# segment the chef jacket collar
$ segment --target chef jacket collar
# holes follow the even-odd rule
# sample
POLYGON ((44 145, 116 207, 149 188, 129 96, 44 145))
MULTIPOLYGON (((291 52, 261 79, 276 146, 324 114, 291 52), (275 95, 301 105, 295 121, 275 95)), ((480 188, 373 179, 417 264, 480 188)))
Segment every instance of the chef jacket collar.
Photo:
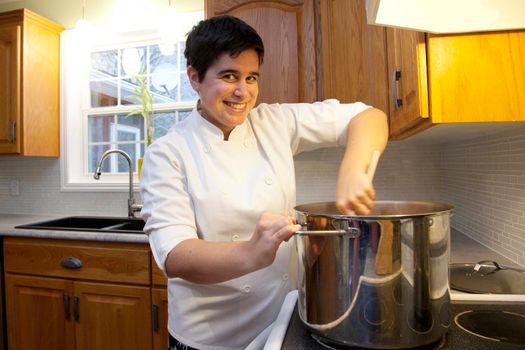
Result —
MULTIPOLYGON (((216 126, 203 117, 199 112, 200 108, 200 99, 192 112, 191 118, 193 118, 195 130, 202 135, 205 139, 209 140, 220 141, 224 141, 224 135, 222 131, 216 126)), ((248 131, 248 122, 247 120, 250 116, 251 112, 242 124, 235 127, 231 132, 229 136, 229 141, 233 141, 242 142, 249 136, 248 131)))

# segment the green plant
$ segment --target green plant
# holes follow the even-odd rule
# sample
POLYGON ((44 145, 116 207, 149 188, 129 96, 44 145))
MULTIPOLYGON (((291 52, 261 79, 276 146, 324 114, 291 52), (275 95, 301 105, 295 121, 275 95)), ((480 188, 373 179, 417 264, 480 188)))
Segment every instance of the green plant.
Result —
POLYGON ((152 142, 154 130, 153 105, 154 101, 154 97, 150 90, 148 89, 146 76, 141 75, 132 77, 139 82, 138 86, 134 88, 134 94, 129 96, 132 99, 136 100, 140 104, 134 110, 130 112, 127 116, 137 115, 141 115, 144 119, 146 123, 147 145, 148 147, 152 142))

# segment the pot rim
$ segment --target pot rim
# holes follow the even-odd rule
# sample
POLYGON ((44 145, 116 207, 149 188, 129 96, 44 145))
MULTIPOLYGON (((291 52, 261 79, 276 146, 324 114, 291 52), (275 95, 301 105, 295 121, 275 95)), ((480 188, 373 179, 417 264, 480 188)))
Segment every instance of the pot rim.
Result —
POLYGON ((293 211, 309 216, 313 215, 317 216, 342 219, 345 218, 351 218, 357 220, 367 219, 372 220, 380 219, 407 218, 417 217, 434 216, 450 213, 454 207, 448 204, 441 202, 419 201, 403 201, 384 200, 380 201, 375 201, 375 206, 371 213, 367 215, 347 215, 339 213, 334 201, 307 203, 295 206, 293 211), (397 211, 406 210, 405 214, 397 211), (326 212, 328 208, 331 212, 326 212))

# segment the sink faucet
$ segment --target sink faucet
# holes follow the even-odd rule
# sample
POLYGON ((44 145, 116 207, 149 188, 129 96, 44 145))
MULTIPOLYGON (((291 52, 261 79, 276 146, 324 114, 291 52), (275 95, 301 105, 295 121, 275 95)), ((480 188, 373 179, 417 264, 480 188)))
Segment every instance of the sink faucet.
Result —
POLYGON ((135 202, 133 190, 133 170, 132 161, 128 154, 122 150, 116 149, 111 149, 104 152, 97 165, 94 175, 94 179, 99 180, 102 172, 102 163, 110 154, 115 153, 122 155, 127 161, 129 166, 129 187, 128 210, 128 218, 134 218, 134 212, 139 212, 142 208, 142 204, 136 204, 135 202))

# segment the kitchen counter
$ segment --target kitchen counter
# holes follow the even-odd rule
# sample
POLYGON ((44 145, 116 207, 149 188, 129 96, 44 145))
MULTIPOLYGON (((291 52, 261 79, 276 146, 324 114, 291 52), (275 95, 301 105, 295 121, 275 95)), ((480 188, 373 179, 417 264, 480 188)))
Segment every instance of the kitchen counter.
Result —
MULTIPOLYGON (((148 243, 147 235, 142 234, 114 233, 109 232, 73 231, 43 230, 31 229, 18 229, 14 226, 55 219, 69 215, 58 216, 46 215, 14 214, 0 214, 0 236, 12 236, 42 238, 49 238, 79 240, 106 241, 138 243, 148 243)), ((483 260, 496 260, 500 265, 518 267, 520 266, 456 230, 452 230, 451 237, 451 263, 471 262, 477 262, 483 260)))
POLYGON ((68 215, 59 216, 43 215, 15 214, 0 214, 0 236, 15 236, 22 237, 45 238, 79 240, 121 242, 136 243, 148 243, 148 237, 144 234, 123 233, 105 232, 81 231, 48 230, 32 229, 21 229, 15 228, 15 226, 60 218, 68 215))

